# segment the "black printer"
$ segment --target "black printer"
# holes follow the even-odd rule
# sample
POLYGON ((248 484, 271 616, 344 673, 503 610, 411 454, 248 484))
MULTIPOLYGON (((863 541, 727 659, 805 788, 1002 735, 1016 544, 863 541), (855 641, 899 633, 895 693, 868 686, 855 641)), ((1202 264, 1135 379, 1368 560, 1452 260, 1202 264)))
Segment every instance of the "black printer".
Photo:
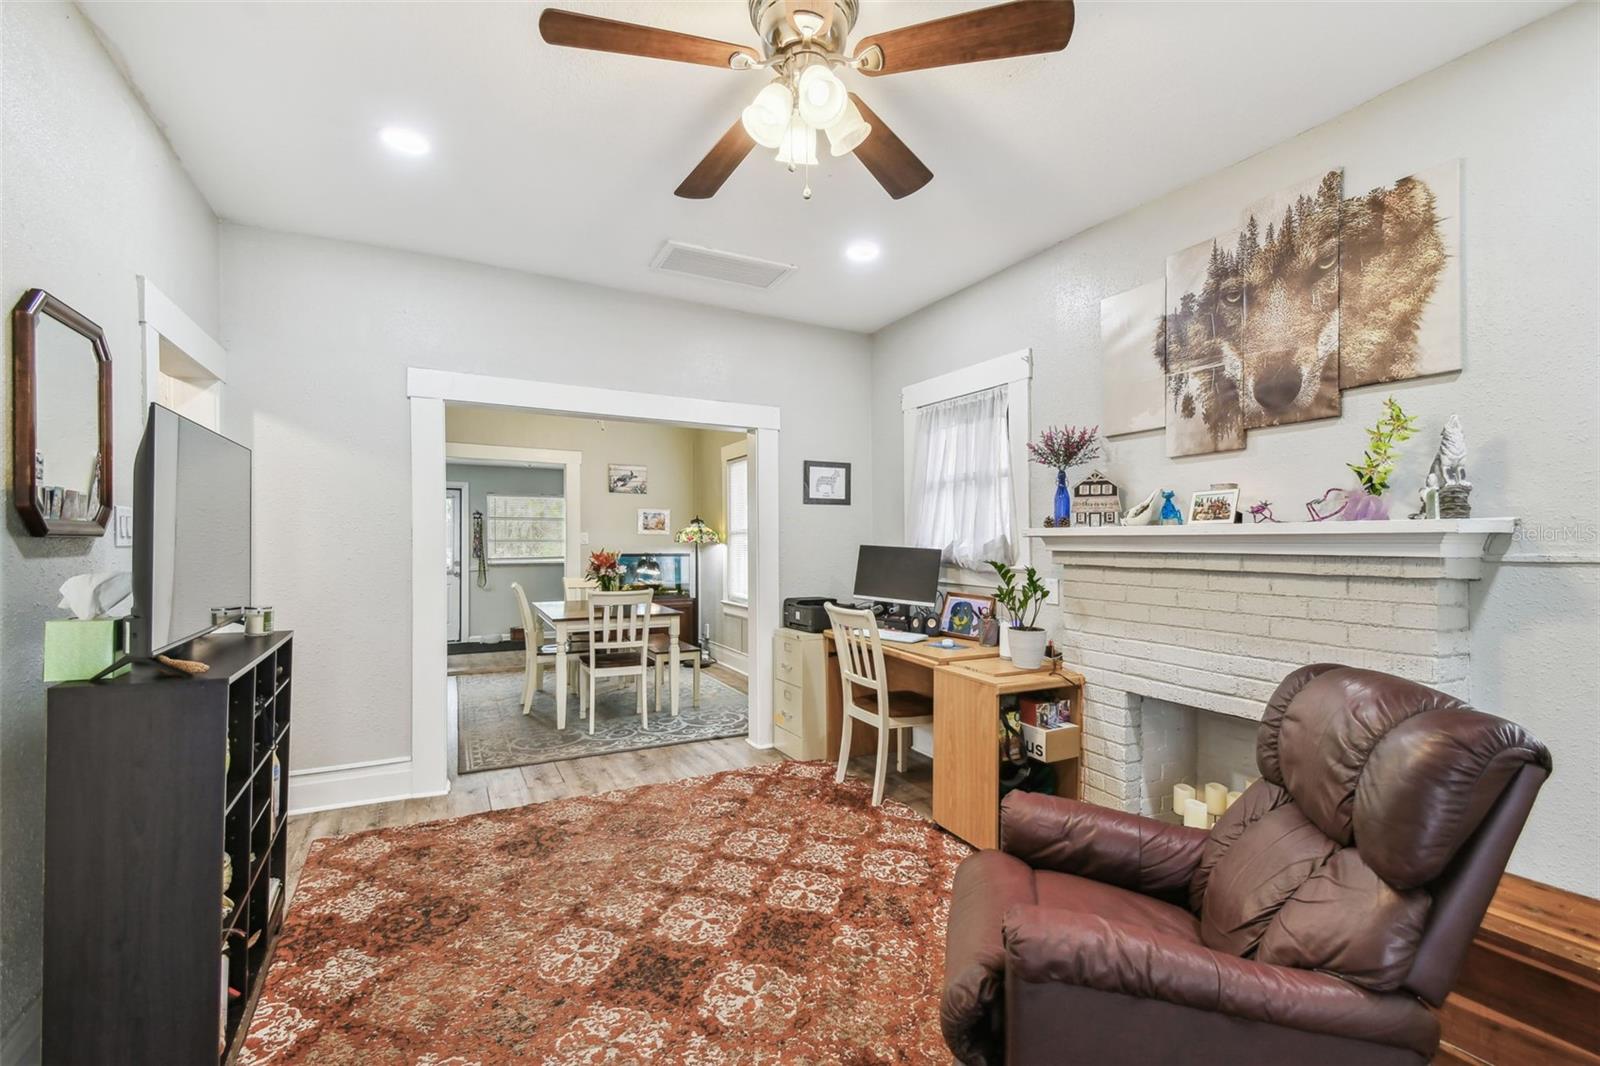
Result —
POLYGON ((827 603, 837 603, 837 601, 826 597, 792 597, 784 600, 782 608, 782 623, 785 627, 805 632, 819 633, 827 631, 831 624, 825 608, 827 603))

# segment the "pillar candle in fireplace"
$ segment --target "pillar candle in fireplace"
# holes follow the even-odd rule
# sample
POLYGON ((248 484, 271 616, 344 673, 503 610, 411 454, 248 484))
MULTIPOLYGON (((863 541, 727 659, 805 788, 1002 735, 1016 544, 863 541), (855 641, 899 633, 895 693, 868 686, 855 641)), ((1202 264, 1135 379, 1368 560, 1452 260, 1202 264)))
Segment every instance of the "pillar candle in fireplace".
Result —
POLYGON ((1204 787, 1205 806, 1209 813, 1215 816, 1219 816, 1226 811, 1228 790, 1225 785, 1217 782, 1207 782, 1204 787))
POLYGON ((1204 801, 1197 799, 1189 799, 1186 803, 1184 811, 1184 826, 1206 829, 1211 828, 1211 816, 1204 801))
POLYGON ((1195 787, 1182 783, 1174 786, 1172 800, 1172 811, 1179 816, 1184 816, 1187 802, 1195 798, 1195 787))

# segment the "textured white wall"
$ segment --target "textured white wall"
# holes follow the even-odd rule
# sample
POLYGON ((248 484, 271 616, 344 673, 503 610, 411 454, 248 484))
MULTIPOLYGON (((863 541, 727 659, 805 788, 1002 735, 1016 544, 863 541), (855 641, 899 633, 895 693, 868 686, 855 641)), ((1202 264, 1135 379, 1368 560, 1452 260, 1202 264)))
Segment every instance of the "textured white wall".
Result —
MULTIPOLYGON (((1250 433, 1245 452, 1169 461, 1159 432, 1113 441, 1108 472, 1133 500, 1160 486, 1186 494, 1217 481, 1239 482, 1244 499, 1269 498, 1287 518, 1330 485, 1344 483, 1384 398, 1392 393, 1421 418, 1426 434, 1407 445, 1397 479, 1405 507, 1429 463, 1443 417, 1459 411, 1468 436, 1476 513, 1517 516, 1547 539, 1522 538, 1472 591, 1472 698, 1481 707, 1523 723, 1552 748, 1556 766, 1512 863, 1514 872, 1600 896, 1600 814, 1591 792, 1600 772, 1594 715, 1600 691, 1600 574, 1596 538, 1600 475, 1597 405, 1597 131, 1596 52, 1600 7, 1580 3, 1400 87, 1265 153, 1091 229, 888 327, 873 338, 876 536, 897 538, 902 522, 899 391, 903 385, 1023 346, 1036 351, 1032 426, 1100 421, 1099 310, 1101 299, 1160 276, 1166 254, 1227 229, 1243 204, 1331 166, 1344 166, 1347 190, 1363 190, 1434 163, 1463 159, 1464 369, 1458 374, 1346 392, 1341 418, 1250 433), (1588 562, 1550 562, 1552 553, 1588 562)), ((1049 471, 1031 471, 1032 516, 1046 514, 1052 486, 1049 471)))
MULTIPOLYGON (((118 504, 130 501, 132 458, 142 431, 140 337, 136 275, 146 275, 214 336, 217 324, 217 227, 212 213, 108 59, 76 7, 63 3, 0 4, 0 99, 3 103, 0 193, 0 295, 7 311, 29 287, 44 287, 104 328, 113 362, 115 496, 118 504)), ((131 553, 113 548, 111 538, 32 538, 23 531, 10 499, 9 439, 3 448, 6 536, 0 537, 0 844, 0 1031, 12 1034, 40 987, 45 718, 42 654, 43 620, 57 617, 58 587, 69 576, 95 569, 128 569, 131 553)), ((0 374, 0 410, 10 411, 10 370, 0 374)), ((4 351, 11 351, 8 313, 4 351)))
POLYGON ((781 590, 784 595, 847 589, 857 546, 871 531, 870 494, 861 485, 853 507, 808 507, 801 504, 802 459, 833 457, 866 466, 870 457, 867 338, 454 261, 227 225, 222 228, 222 307, 234 393, 227 432, 250 439, 255 450, 256 588, 298 634, 295 763, 305 769, 409 754, 410 472, 406 367, 416 366, 771 405, 781 408, 781 590))

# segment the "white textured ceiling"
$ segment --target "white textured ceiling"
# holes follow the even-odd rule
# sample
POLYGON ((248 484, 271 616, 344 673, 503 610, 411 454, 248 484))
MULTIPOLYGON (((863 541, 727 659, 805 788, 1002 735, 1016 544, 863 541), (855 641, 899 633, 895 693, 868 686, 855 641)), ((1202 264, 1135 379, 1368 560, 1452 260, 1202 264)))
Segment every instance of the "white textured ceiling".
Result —
MULTIPOLYGON (((802 202, 799 181, 757 148, 712 201, 680 201, 671 192, 764 82, 763 75, 549 47, 537 37, 538 3, 186 3, 90 2, 82 4, 219 216, 242 223, 426 252, 860 331, 871 331, 1084 228, 1244 158, 1563 6, 1562 2, 1328 2, 1079 3, 1075 35, 1065 52, 873 79, 846 73, 847 81, 935 172, 933 183, 905 200, 891 201, 854 158, 825 159, 814 176, 815 198, 802 202), (658 274, 647 265, 666 238, 794 263, 800 269, 771 293, 658 274), (396 158, 378 145, 375 131, 390 122, 415 127, 430 136, 435 150, 422 160, 396 158), (879 241, 884 255, 868 267, 846 262, 842 248, 860 237, 879 241)), ((744 43, 754 41, 743 0, 647 1, 555 5, 744 43)), ((855 36, 986 5, 982 3, 865 0, 855 36)))

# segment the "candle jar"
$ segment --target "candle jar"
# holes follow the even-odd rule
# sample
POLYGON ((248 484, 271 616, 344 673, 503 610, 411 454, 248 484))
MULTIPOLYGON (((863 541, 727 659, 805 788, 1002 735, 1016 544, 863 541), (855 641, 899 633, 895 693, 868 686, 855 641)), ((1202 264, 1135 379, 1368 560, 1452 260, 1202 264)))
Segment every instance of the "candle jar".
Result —
POLYGON ((265 634, 263 611, 258 608, 245 608, 244 613, 244 627, 246 635, 258 636, 265 634))

